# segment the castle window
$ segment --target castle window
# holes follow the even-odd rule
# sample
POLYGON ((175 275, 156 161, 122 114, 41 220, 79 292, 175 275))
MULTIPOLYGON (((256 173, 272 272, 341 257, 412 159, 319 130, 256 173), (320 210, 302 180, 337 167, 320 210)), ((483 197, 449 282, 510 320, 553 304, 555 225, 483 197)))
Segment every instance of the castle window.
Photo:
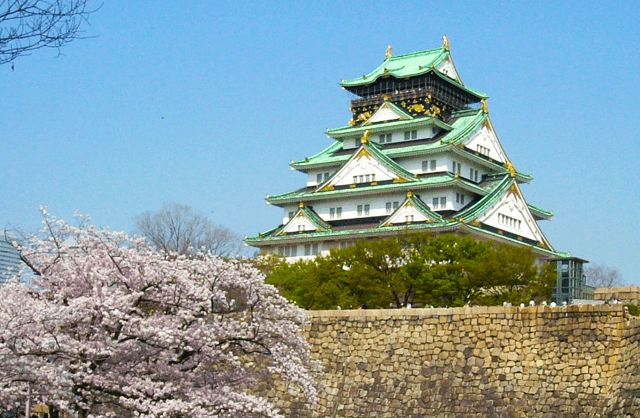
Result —
POLYGON ((455 173, 460 174, 461 170, 461 164, 456 162, 457 161, 453 161, 453 173, 455 173))
POLYGON ((295 213, 296 212, 288 212, 288 218, 289 220, 293 218, 295 213))
POLYGON ((437 160, 432 160, 428 161, 422 161, 422 170, 423 172, 432 171, 436 171, 437 164, 437 160))
POLYGON ((364 204, 366 205, 357 205, 357 216, 361 217, 362 216, 369 216, 370 210, 370 205, 368 204, 364 204))
POLYGON ((322 173, 318 173, 317 176, 317 182, 318 184, 322 183, 322 177, 323 179, 322 173))
POLYGON ((456 203, 464 204, 465 198, 465 196, 464 195, 460 193, 456 193, 456 203))
POLYGON ((446 197, 440 197, 440 206, 443 210, 446 206, 446 199, 447 201, 446 197))
POLYGON ((438 209, 439 202, 439 198, 434 198, 433 197, 432 202, 433 209, 438 209))
POLYGON ((278 247, 278 254, 279 254, 285 257, 293 257, 297 256, 297 245, 289 245, 287 246, 282 246, 278 247))
POLYGON ((342 209, 341 207, 338 207, 334 208, 330 208, 329 211, 330 219, 340 219, 342 214, 342 209))
POLYGON ((405 222, 413 222, 414 220, 414 215, 405 215, 405 222))
POLYGON ((483 146, 478 144, 477 146, 477 150, 478 152, 487 156, 489 156, 491 150, 483 146))
POLYGON ((324 181, 327 181, 329 179, 330 175, 330 173, 329 172, 325 172, 324 175, 324 181))
POLYGON ((304 224, 300 224, 299 226, 298 224, 298 232, 304 232, 306 228, 304 224))
POLYGON ((498 222, 503 225, 507 226, 514 229, 518 229, 518 231, 521 227, 521 220, 519 220, 503 214, 498 214, 498 222))
POLYGON ((366 175, 359 175, 353 176, 353 183, 367 183, 375 181, 375 174, 368 174, 366 175))
POLYGON ((469 175, 470 180, 472 180, 476 182, 478 182, 479 177, 479 173, 478 170, 474 170, 473 168, 470 168, 470 177, 469 175))
POLYGON ((304 251, 304 255, 306 256, 313 255, 317 255, 318 253, 318 244, 305 244, 304 251))
POLYGON ((387 143, 391 143, 392 141, 392 134, 390 133, 388 134, 383 134, 379 136, 379 142, 382 144, 387 143))
POLYGON ((388 214, 392 213, 392 211, 395 211, 399 206, 399 202, 397 201, 393 202, 386 202, 385 207, 387 215, 388 214))
POLYGON ((418 139, 417 138, 417 130, 413 130, 411 131, 405 131, 404 134, 404 140, 418 139))

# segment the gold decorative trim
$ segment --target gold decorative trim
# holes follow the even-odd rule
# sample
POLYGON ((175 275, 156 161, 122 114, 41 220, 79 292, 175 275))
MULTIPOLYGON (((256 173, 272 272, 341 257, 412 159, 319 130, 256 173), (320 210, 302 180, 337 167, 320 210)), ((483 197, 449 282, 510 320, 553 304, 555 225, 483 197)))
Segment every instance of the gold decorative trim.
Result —
POLYGON ((442 39, 443 41, 443 47, 447 50, 445 51, 450 51, 450 48, 449 41, 446 35, 443 35, 442 39))
POLYGON ((367 157, 371 156, 370 152, 365 148, 362 148, 358 154, 357 153, 356 159, 359 160, 360 158, 367 157))
POLYGON ((406 197, 408 198, 412 198, 413 196, 413 195, 412 191, 407 191, 406 197))
POLYGON ((482 100, 481 98, 482 108, 482 109, 485 114, 489 114, 488 105, 487 106, 487 101, 484 97, 482 100))
POLYGON ((392 52, 391 52, 393 48, 390 44, 386 50, 385 59, 392 57, 392 52))
MULTIPOLYGON (((361 142, 363 144, 365 144, 369 142, 370 136, 370 131, 366 129, 362 137, 361 142)), ((371 112, 366 112, 369 113, 371 112)))
POLYGON ((507 160, 504 164, 505 169, 507 169, 512 177, 515 177, 517 172, 514 166, 510 160, 507 160))

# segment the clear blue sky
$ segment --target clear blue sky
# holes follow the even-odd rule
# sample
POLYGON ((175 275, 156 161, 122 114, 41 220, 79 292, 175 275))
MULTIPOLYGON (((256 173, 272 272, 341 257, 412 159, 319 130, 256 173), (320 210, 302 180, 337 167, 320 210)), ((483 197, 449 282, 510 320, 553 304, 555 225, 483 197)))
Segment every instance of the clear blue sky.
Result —
POLYGON ((40 227, 39 205, 46 205, 52 213, 69 220, 75 210, 91 215, 96 225, 131 232, 134 216, 170 200, 189 205, 243 235, 253 235, 280 224, 282 209, 265 205, 264 196, 302 187, 306 176, 290 170, 289 161, 316 154, 330 143, 324 129, 346 125, 350 118, 348 95, 338 86, 341 79, 358 77, 379 66, 390 43, 395 54, 440 47, 442 34, 449 36, 453 59, 466 85, 489 94, 491 121, 517 170, 535 175, 533 183, 522 188, 529 203, 555 211, 554 221, 540 223, 555 248, 596 263, 619 267, 628 283, 640 285, 640 266, 638 162, 640 158, 638 102, 640 95, 640 8, 636 1, 440 2, 330 2, 314 1, 280 2, 138 0, 129 2, 107 2, 92 16, 86 34, 94 38, 77 41, 61 51, 65 56, 56 57, 55 51, 39 51, 0 68, 0 181, 2 226, 36 230, 40 227))

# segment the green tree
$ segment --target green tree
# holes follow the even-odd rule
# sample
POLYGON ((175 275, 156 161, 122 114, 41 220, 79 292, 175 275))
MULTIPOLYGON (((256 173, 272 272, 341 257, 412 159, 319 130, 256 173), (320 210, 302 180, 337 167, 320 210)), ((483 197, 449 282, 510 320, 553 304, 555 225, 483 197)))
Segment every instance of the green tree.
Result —
POLYGON ((374 307, 406 307, 409 303, 418 306, 460 306, 476 303, 487 305, 501 304, 506 300, 518 303, 532 299, 539 301, 548 298, 555 282, 553 267, 538 268, 533 253, 527 248, 503 245, 495 246, 490 242, 479 242, 469 236, 441 235, 433 237, 426 233, 415 233, 383 240, 361 241, 350 247, 332 251, 328 256, 290 264, 281 259, 275 258, 263 264, 263 270, 268 276, 268 283, 275 285, 282 294, 305 309, 334 309, 338 307, 350 308, 363 306, 374 307))
POLYGON ((480 290, 480 286, 469 273, 487 252, 491 252, 491 242, 479 242, 471 237, 462 237, 454 235, 441 235, 429 239, 428 245, 422 246, 422 258, 417 261, 425 266, 419 284, 419 297, 424 303, 436 306, 462 306, 471 302, 480 290))
POLYGON ((535 261, 535 257, 530 248, 509 246, 505 244, 501 244, 492 251, 485 253, 479 263, 475 264, 469 273, 477 287, 481 288, 482 292, 477 296, 477 301, 484 305, 496 305, 508 301, 516 304, 525 303, 531 300, 538 302, 549 299, 556 281, 556 275, 553 265, 549 264, 538 266, 535 261))

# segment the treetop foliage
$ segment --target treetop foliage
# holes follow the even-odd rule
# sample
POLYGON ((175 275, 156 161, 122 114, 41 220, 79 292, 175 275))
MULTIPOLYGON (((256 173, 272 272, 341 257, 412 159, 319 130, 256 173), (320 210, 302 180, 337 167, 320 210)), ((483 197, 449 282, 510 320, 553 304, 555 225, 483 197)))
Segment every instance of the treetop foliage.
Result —
POLYGON ((267 282, 275 285, 282 294, 305 309, 326 309, 367 307, 378 308, 416 306, 463 306, 468 304, 497 305, 507 301, 515 304, 534 300, 539 302, 550 298, 556 278, 553 265, 537 266, 532 252, 529 248, 504 245, 495 245, 491 242, 480 242, 468 236, 446 235, 431 236, 425 233, 418 233, 383 240, 361 241, 350 247, 331 251, 330 255, 318 257, 314 260, 289 264, 282 259, 274 258, 262 262, 262 267, 268 273, 267 282))

